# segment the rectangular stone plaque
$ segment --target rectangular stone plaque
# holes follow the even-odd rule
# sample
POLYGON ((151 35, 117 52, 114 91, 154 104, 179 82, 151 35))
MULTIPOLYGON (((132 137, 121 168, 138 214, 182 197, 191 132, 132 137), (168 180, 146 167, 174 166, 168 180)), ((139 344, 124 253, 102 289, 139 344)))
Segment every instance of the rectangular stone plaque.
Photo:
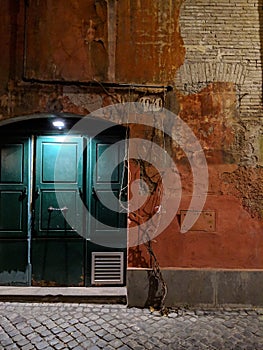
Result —
POLYGON ((180 213, 180 218, 181 228, 187 212, 194 216, 198 218, 197 219, 193 226, 191 227, 190 231, 199 231, 212 232, 216 231, 216 215, 215 211, 211 210, 203 211, 193 211, 181 210, 180 213))

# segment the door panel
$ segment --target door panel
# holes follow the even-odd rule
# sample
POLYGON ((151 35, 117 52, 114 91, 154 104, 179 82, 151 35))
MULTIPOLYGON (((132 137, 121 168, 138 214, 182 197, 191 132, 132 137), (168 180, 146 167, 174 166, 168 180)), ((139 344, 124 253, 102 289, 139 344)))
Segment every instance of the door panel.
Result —
POLYGON ((78 191, 63 191, 43 190, 41 193, 40 213, 39 214, 40 219, 38 222, 39 226, 38 231, 44 235, 57 234, 62 233, 63 235, 66 233, 68 234, 73 232, 74 233, 79 215, 77 212, 77 203, 79 195, 78 191), (73 215, 70 221, 70 225, 75 224, 72 226, 70 226, 67 220, 69 215, 73 215), (61 204, 66 204, 59 208, 62 210, 57 210, 61 204))
MULTIPOLYGON (((126 227, 126 211, 122 209, 119 200, 126 201, 126 193, 121 190, 126 186, 126 177, 123 160, 125 153, 124 144, 116 144, 109 152, 109 148, 120 139, 108 136, 104 136, 93 140, 90 151, 90 167, 91 171, 89 175, 89 182, 91 191, 90 200, 90 208, 93 219, 91 223, 89 237, 87 253, 87 260, 90 265, 92 272, 96 270, 92 264, 94 254, 101 252, 103 260, 103 253, 106 259, 109 253, 122 252, 122 266, 126 266, 126 248, 127 244, 126 227)), ((91 276, 91 271, 87 269, 87 280, 91 285, 94 280, 94 276, 91 276)), ((116 281, 112 280, 108 280, 106 284, 116 285, 116 281)), ((125 284, 125 275, 120 282, 119 284, 125 284)), ((104 271, 98 272, 107 275, 106 266, 104 271)))
POLYGON ((43 138, 38 138, 39 153, 41 160, 41 169, 42 171, 39 175, 39 179, 40 183, 69 183, 73 184, 78 182, 78 154, 81 150, 80 148, 81 140, 71 138, 71 140, 63 141, 66 138, 57 136, 49 139, 43 138))
POLYGON ((0 194, 0 229, 2 233, 4 232, 7 234, 12 235, 23 234, 22 227, 23 229, 23 200, 21 199, 22 195, 22 191, 6 191, 2 190, 0 194))
POLYGON ((22 238, 22 237, 27 238, 28 232, 28 189, 29 167, 29 139, 23 139, 20 140, 12 138, 8 140, 1 139, 0 146, 0 237, 4 237, 9 238, 13 237, 22 238))
POLYGON ((20 240, 15 238, 10 239, 0 240, 0 285, 25 285, 29 284, 30 276, 30 266, 28 263, 28 242, 24 239, 20 240))
POLYGON ((35 228, 34 237, 59 237, 57 236, 80 237, 79 232, 83 237, 83 225, 82 202, 80 196, 83 190, 83 159, 82 155, 83 149, 83 142, 82 138, 78 137, 65 138, 64 136, 58 136, 54 137, 38 137, 36 143, 36 171, 35 194, 35 228), (66 222, 69 221, 70 225, 66 222))
MULTIPOLYGON (((103 229, 103 225, 107 225, 109 230, 114 230, 114 229, 119 227, 120 221, 120 214, 119 212, 120 208, 117 204, 117 203, 112 202, 110 197, 109 199, 109 191, 99 190, 97 190, 96 193, 97 201, 95 197, 94 203, 95 201, 95 207, 94 205, 95 213, 94 213, 96 220, 97 218, 95 225, 95 230, 98 230, 103 229)), ((118 199, 119 191, 115 189, 115 190, 111 192, 114 193, 116 197, 118 199)))
POLYGON ((85 242, 84 240, 67 238, 51 239, 46 238, 44 239, 34 239, 32 243, 32 260, 33 262, 32 285, 37 286, 84 286, 84 252, 85 242))
POLYGON ((0 147, 0 285, 10 285, 8 284, 18 285, 29 283, 29 277, 30 265, 28 259, 28 244, 29 230, 28 226, 29 218, 29 207, 28 203, 30 163, 29 142, 28 138, 20 138, 10 137, 7 139, 1 136, 0 147))
POLYGON ((17 143, 15 144, 3 144, 1 147, 1 183, 23 183, 23 174, 24 166, 23 168, 24 160, 24 143, 17 143))
POLYGON ((80 195, 83 191, 83 138, 79 137, 66 137, 60 136, 41 136, 36 139, 36 144, 35 171, 36 175, 35 182, 35 202, 34 233, 32 243, 32 285, 43 286, 77 286, 84 285, 84 266, 85 230, 83 223, 82 202, 80 195))
MULTIPOLYGON (((92 188, 91 203, 92 216, 97 220, 94 220, 90 235, 91 239, 95 241, 99 234, 102 237, 104 232, 105 239, 109 240, 107 236, 114 237, 115 232, 118 235, 120 228, 126 228, 126 214, 125 210, 122 210, 119 199, 123 201, 127 200, 125 191, 120 192, 126 185, 126 176, 123 161, 125 152, 123 144, 117 145, 110 152, 106 152, 108 148, 115 144, 118 139, 114 138, 105 137, 102 139, 95 139, 92 141, 91 154, 91 167, 97 174, 90 173, 90 187, 92 188)), ((121 248, 126 247, 127 234, 123 234, 121 241, 118 241, 117 247, 121 248)), ((116 241, 112 246, 116 247, 116 241)))
MULTIPOLYGON (((110 169, 109 168, 111 164, 118 164, 121 159, 120 147, 114 147, 114 152, 109 152, 106 157, 102 155, 106 151, 108 147, 112 145, 109 141, 104 143, 98 140, 94 140, 94 148, 95 146, 94 152, 96 152, 95 158, 96 162, 96 184, 109 183, 109 178, 108 174, 110 169)), ((120 167, 116 167, 113 171, 111 177, 111 183, 120 184, 120 171, 121 171, 120 167)))

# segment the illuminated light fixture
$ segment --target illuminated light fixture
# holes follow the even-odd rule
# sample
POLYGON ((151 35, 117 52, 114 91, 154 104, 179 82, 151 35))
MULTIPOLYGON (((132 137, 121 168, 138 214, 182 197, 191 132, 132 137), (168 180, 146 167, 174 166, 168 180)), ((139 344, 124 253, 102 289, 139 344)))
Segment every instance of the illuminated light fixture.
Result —
POLYGON ((52 122, 53 126, 59 129, 60 130, 64 128, 65 127, 65 123, 61 120, 56 120, 52 122))

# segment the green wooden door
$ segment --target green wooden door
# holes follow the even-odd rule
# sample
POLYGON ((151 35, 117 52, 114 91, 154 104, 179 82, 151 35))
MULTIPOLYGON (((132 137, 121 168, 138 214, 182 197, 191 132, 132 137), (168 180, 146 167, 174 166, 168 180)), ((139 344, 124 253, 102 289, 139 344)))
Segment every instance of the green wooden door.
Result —
POLYGON ((111 148, 120 137, 101 136, 90 141, 88 137, 55 135, 49 136, 1 138, 0 145, 0 285, 15 285, 56 286, 125 285, 126 249, 126 212, 122 209, 119 200, 126 200, 126 192, 121 190, 126 184, 126 176, 123 164, 124 152, 123 144, 118 144, 111 148))
POLYGON ((127 238, 126 233, 126 209, 120 205, 120 200, 124 202, 127 198, 126 181, 126 176, 124 164, 124 156, 125 152, 124 143, 118 143, 118 137, 103 136, 92 139, 89 155, 89 170, 87 172, 89 188, 89 206, 92 219, 90 220, 88 238, 87 260, 90 267, 87 271, 87 280, 90 285, 125 285, 126 255, 127 238))
POLYGON ((84 261, 85 235, 83 222, 82 203, 80 196, 83 191, 83 138, 79 137, 49 136, 42 136, 36 138, 35 172, 34 199, 34 221, 32 247, 32 285, 63 286, 79 286, 84 285, 84 261))
POLYGON ((0 145, 0 285, 17 285, 29 283, 30 267, 28 256, 28 242, 29 234, 28 225, 29 219, 28 210, 29 176, 30 170, 29 153, 29 138, 11 138, 6 139, 1 136, 0 145))

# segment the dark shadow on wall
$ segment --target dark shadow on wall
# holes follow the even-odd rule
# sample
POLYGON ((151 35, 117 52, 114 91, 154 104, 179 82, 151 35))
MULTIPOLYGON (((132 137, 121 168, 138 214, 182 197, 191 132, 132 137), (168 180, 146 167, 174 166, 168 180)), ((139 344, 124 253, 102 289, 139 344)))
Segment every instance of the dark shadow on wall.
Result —
POLYGON ((9 78, 12 79, 15 77, 16 59, 16 55, 17 35, 17 17, 19 9, 19 4, 18 2, 14 0, 10 0, 9 3, 10 24, 11 31, 10 32, 9 61, 10 59, 9 78))
MULTIPOLYGON (((259 26, 260 33, 259 31, 260 36, 260 40, 261 56, 261 67, 263 67, 263 0, 258 0, 258 7, 259 15, 260 27, 259 26)), ((262 93, 261 98, 261 102, 263 102, 263 69, 261 68, 262 81, 262 85, 261 89, 262 93)))

